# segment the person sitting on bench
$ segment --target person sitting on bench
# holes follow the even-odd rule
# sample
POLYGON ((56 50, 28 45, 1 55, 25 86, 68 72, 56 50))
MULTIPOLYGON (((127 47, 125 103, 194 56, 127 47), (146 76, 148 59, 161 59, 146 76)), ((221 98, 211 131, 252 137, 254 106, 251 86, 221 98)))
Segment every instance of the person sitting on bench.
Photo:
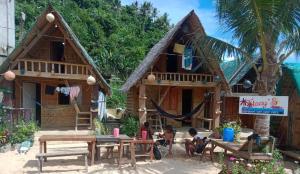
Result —
POLYGON ((193 140, 186 139, 185 144, 186 153, 189 157, 193 156, 195 152, 198 153, 202 153, 207 143, 206 142, 207 137, 204 137, 200 134, 196 132, 198 131, 194 128, 190 128, 188 131, 191 137, 192 135, 193 139, 193 140))

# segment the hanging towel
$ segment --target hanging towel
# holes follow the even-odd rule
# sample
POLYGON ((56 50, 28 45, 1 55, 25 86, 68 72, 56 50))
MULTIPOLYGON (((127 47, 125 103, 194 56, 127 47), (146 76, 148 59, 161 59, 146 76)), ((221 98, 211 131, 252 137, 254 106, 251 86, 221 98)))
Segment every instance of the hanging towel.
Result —
POLYGON ((67 97, 70 93, 70 87, 60 87, 60 92, 66 95, 67 97))
POLYGON ((49 95, 53 95, 55 91, 55 87, 53 86, 46 85, 45 90, 45 94, 49 95))
POLYGON ((184 54, 182 56, 182 68, 187 70, 191 70, 192 68, 192 48, 188 47, 187 46, 184 50, 184 54))
POLYGON ((78 86, 72 86, 74 87, 70 87, 70 100, 72 101, 76 98, 78 97, 80 91, 80 87, 78 86))
POLYGON ((106 103, 105 94, 101 91, 99 91, 98 98, 98 117, 100 120, 104 119, 105 121, 106 117, 106 103))

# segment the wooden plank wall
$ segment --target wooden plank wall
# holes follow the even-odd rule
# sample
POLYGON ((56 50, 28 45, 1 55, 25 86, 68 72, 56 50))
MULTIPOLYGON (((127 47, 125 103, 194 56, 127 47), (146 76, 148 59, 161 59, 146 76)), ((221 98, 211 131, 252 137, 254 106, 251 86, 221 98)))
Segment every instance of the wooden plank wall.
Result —
POLYGON ((223 109, 221 117, 222 117, 221 120, 230 121, 237 121, 239 118, 241 121, 242 127, 249 128, 253 129, 254 126, 255 116, 251 115, 240 115, 239 112, 239 98, 235 97, 225 97, 223 101, 223 105, 222 109, 223 109))
POLYGON ((79 56, 74 50, 71 46, 68 40, 64 40, 63 37, 62 33, 59 32, 61 31, 57 31, 53 33, 52 33, 49 31, 47 35, 47 36, 42 37, 37 43, 37 44, 33 46, 33 47, 24 58, 35 59, 41 60, 50 61, 51 42, 54 41, 56 41, 65 42, 64 55, 64 62, 68 63, 83 64, 83 62, 81 58, 79 56), (55 37, 50 37, 53 36, 55 37), (61 39, 56 39, 59 38, 61 39))
MULTIPOLYGON (((53 86, 57 86, 64 83, 64 81, 58 80, 49 80, 38 78, 33 79, 22 77, 24 78, 20 77, 16 79, 16 83, 15 87, 16 91, 15 93, 16 97, 16 103, 19 104, 15 107, 22 107, 22 82, 39 83, 41 86, 41 129, 54 128, 58 128, 75 127, 75 111, 73 106, 71 103, 68 105, 58 105, 58 93, 54 93, 53 95, 49 95, 45 94, 46 85, 53 86)), ((81 98, 82 104, 79 105, 81 111, 89 111, 90 107, 91 99, 91 94, 93 91, 93 87, 87 85, 85 81, 69 81, 70 86, 75 86, 77 85, 81 87, 81 93, 79 96, 83 97, 81 98)))
MULTIPOLYGON (((193 108, 203 101, 204 96, 205 88, 190 88, 174 87, 170 87, 169 91, 161 105, 163 109, 169 113, 173 114, 178 115, 182 114, 182 90, 185 89, 192 89, 193 91, 193 98, 192 100, 193 108)), ((155 109, 152 105, 150 101, 150 99, 151 99, 155 100, 158 104, 159 96, 159 87, 160 89, 160 93, 161 97, 167 89, 168 87, 164 86, 158 87, 160 86, 146 86, 146 96, 147 98, 146 107, 151 110, 155 109)), ((127 100, 126 104, 127 110, 130 113, 134 115, 138 115, 138 91, 136 87, 132 87, 128 93, 127 94, 127 100)), ((176 121, 172 119, 167 119, 167 123, 165 124, 170 124, 176 127, 182 127, 182 126, 181 122, 176 121)), ((199 116, 203 116, 203 111, 199 116)), ((196 122, 195 125, 199 125, 196 122)))
POLYGON ((300 149, 300 114, 300 96, 298 94, 296 94, 289 97, 292 97, 289 103, 289 111, 292 117, 291 123, 293 123, 289 125, 292 126, 292 136, 291 140, 292 146, 297 148, 300 149))

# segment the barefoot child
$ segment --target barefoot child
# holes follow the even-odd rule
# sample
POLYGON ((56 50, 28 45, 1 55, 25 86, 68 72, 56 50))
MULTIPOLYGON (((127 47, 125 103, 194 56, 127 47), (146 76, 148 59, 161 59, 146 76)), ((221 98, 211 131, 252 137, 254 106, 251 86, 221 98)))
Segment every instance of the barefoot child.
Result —
POLYGON ((198 134, 196 129, 194 128, 190 128, 188 132, 189 132, 190 136, 194 137, 193 138, 193 140, 186 139, 185 145, 186 153, 190 157, 194 155, 195 151, 197 153, 201 153, 203 150, 205 146, 205 141, 206 137, 204 137, 200 134, 198 134))
POLYGON ((161 139, 156 141, 156 144, 159 145, 169 145, 169 155, 172 155, 172 146, 174 138, 174 130, 172 126, 171 125, 167 125, 163 134, 159 134, 158 137, 161 138, 163 139, 161 139))

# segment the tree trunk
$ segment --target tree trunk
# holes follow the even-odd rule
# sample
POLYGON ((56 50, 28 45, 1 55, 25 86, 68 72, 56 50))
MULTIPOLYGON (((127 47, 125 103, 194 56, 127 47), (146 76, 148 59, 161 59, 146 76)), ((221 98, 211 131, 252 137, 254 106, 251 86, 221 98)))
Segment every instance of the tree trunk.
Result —
POLYGON ((261 136, 269 136, 270 124, 270 116, 256 116, 254 126, 254 132, 260 135, 261 136))
MULTIPOLYGON (((274 62, 269 62, 267 69, 263 70, 260 75, 257 79, 254 90, 261 96, 272 95, 276 95, 276 85, 280 75, 278 72, 276 61, 272 61, 274 62)), ((260 116, 256 116, 254 126, 254 132, 262 136, 269 136, 270 126, 270 116, 262 115, 260 116)), ((273 60, 275 59, 270 59, 273 60)))

